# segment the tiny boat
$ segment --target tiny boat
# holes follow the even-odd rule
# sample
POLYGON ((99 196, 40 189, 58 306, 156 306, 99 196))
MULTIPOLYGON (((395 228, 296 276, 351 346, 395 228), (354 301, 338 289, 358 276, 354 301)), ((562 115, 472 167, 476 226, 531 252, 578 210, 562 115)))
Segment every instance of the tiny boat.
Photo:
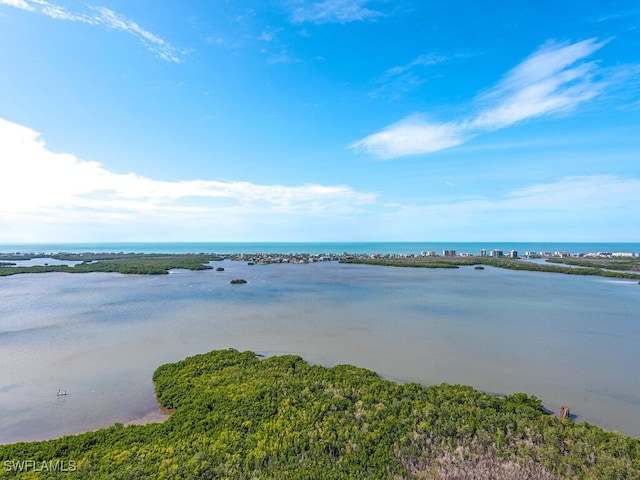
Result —
POLYGON ((66 396, 67 394, 66 390, 62 391, 59 389, 57 393, 57 396, 66 396))

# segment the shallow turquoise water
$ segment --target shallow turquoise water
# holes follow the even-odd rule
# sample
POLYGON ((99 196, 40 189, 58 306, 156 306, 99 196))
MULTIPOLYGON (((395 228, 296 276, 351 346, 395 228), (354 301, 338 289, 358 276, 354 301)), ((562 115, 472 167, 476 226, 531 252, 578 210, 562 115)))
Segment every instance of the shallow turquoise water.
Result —
POLYGON ((218 253, 222 254, 235 253, 308 253, 313 254, 332 253, 336 254, 349 253, 378 253, 419 254, 423 251, 434 251, 440 255, 444 249, 452 249, 459 253, 479 254, 483 248, 488 251, 501 248, 505 253, 516 249, 521 255, 528 251, 537 252, 558 252, 579 253, 602 252, 619 252, 640 253, 640 243, 520 242, 491 241, 479 242, 425 242, 193 242, 171 243, 152 242, 104 243, 45 243, 23 244, 0 244, 0 253, 29 252, 43 252, 47 253, 66 252, 84 252, 167 253, 218 253))

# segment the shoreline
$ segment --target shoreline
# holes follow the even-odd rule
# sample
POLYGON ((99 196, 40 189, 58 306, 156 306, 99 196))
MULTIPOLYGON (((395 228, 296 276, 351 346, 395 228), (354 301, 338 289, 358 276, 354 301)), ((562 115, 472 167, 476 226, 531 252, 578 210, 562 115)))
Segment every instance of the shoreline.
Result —
POLYGON ((161 254, 108 254, 85 253, 79 254, 61 253, 40 257, 28 254, 18 257, 14 254, 0 254, 0 260, 11 260, 0 263, 0 277, 32 273, 93 273, 98 272, 143 275, 161 275, 177 269, 197 271, 214 269, 213 264, 225 260, 245 262, 249 265, 290 264, 305 264, 336 261, 345 264, 365 264, 383 266, 429 268, 458 268, 462 266, 490 266, 498 268, 539 272, 597 276, 640 281, 640 254, 632 253, 613 254, 609 252, 570 254, 558 252, 552 255, 547 252, 534 253, 528 252, 525 257, 519 256, 515 250, 506 255, 497 249, 490 254, 474 255, 445 250, 441 256, 432 251, 413 254, 295 254, 254 253, 250 254, 183 254, 179 255, 161 254), (51 259, 57 262, 67 261, 74 262, 73 266, 62 264, 51 265, 47 263, 25 266, 15 264, 19 257, 26 261, 51 259), (544 258, 546 262, 529 261, 544 258))
MULTIPOLYGON (((125 427, 130 426, 141 426, 165 423, 178 409, 163 406, 159 397, 155 396, 157 404, 156 408, 128 421, 117 421, 98 428, 88 429, 82 429, 56 436, 46 436, 42 438, 29 440, 19 440, 7 442, 0 442, 0 446, 57 440, 70 436, 77 436, 107 429, 120 425, 125 427)), ((427 385, 421 383, 371 371, 375 375, 379 376, 383 380, 399 385, 408 384, 417 384, 422 388, 438 387, 443 385, 468 388, 480 393, 502 399, 511 395, 518 395, 522 394, 536 399, 535 394, 524 392, 501 393, 482 390, 470 385, 453 384, 445 382, 437 384, 427 385)), ((311 366, 315 365, 325 369, 329 369, 346 365, 350 367, 361 368, 350 364, 338 364, 331 366, 324 365, 307 360, 295 353, 287 352, 276 352, 260 353, 252 352, 258 360, 279 357, 299 357, 311 366)), ((600 429, 605 433, 616 434, 633 439, 640 439, 640 435, 636 436, 626 434, 614 429, 607 429, 599 424, 579 419, 583 416, 578 412, 572 410, 567 419, 576 424, 583 423, 600 429)), ((556 408, 550 408, 546 405, 542 404, 546 417, 559 418, 565 406, 563 405, 556 408)), ((189 355, 187 359, 208 354, 195 352, 189 355)), ((156 382, 154 381, 154 392, 156 389, 156 382)), ((156 368, 161 368, 164 364, 156 368)))
MULTIPOLYGON (((350 478, 358 468, 375 458, 385 460, 374 464, 381 477, 392 468, 415 464, 416 457, 433 459, 418 471, 427 474, 444 459, 462 453, 471 466, 490 459, 495 465, 526 465, 528 469, 569 478, 580 472, 584 478, 599 478, 604 471, 618 478, 636 477, 640 455, 640 439, 604 429, 592 424, 574 422, 567 406, 560 407, 564 415, 552 416, 537 397, 520 392, 502 396, 482 392, 471 387, 444 383, 427 387, 413 382, 404 384, 386 380, 374 371, 351 364, 339 364, 332 367, 313 366, 298 355, 283 355, 261 359, 254 351, 229 348, 190 356, 176 362, 159 365, 152 376, 164 404, 178 406, 170 428, 164 428, 155 422, 120 424, 75 436, 68 435, 48 441, 25 442, 0 448, 2 458, 67 458, 80 466, 85 476, 133 472, 144 458, 145 474, 157 476, 167 472, 167 464, 178 466, 196 457, 205 460, 193 474, 199 478, 222 476, 232 467, 245 479, 260 472, 291 476, 292 467, 298 468, 296 477, 308 476, 309 467, 340 468, 350 478)), ((405 476, 419 470, 396 470, 405 476)))
POLYGON ((140 417, 125 423, 122 423, 126 426, 133 425, 146 425, 150 424, 163 423, 168 420, 171 415, 175 409, 174 409, 170 413, 169 409, 165 409, 164 407, 160 406, 160 411, 154 411, 147 413, 140 417))

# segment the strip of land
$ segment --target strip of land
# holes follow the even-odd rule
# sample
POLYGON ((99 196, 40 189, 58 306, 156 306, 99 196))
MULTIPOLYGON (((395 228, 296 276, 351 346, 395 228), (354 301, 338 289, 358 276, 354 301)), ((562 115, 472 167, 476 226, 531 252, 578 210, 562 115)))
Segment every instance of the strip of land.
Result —
POLYGON ((628 259, 623 263, 610 259, 593 259, 585 262, 581 265, 578 261, 566 258, 560 258, 554 259, 555 264, 537 263, 508 258, 498 258, 475 256, 430 257, 426 256, 372 256, 358 255, 343 258, 339 261, 343 263, 363 264, 402 267, 433 268, 458 268, 462 266, 488 266, 513 270, 569 274, 570 275, 593 275, 612 278, 635 280, 640 280, 640 273, 635 273, 627 270, 640 269, 640 258, 628 259), (581 268, 575 268, 569 265, 579 266, 581 268), (561 262, 568 266, 560 266, 561 262))
POLYGON ((247 254, 144 254, 122 253, 58 253, 43 255, 0 255, 0 276, 5 276, 26 273, 62 272, 66 273, 115 272, 123 274, 166 274, 172 269, 205 270, 213 268, 209 263, 226 259, 254 264, 293 263, 305 264, 323 261, 337 261, 347 264, 364 264, 386 266, 426 268, 458 268, 462 266, 488 266, 505 269, 578 275, 593 275, 605 277, 640 281, 640 257, 611 257, 597 258, 551 257, 546 259, 545 263, 526 261, 516 258, 479 256, 469 255, 449 256, 381 254, 329 254, 321 255, 299 254, 269 254, 265 253, 247 254), (76 265, 44 265, 22 266, 14 262, 34 258, 50 258, 57 261, 69 261, 76 265))
POLYGON ((208 254, 164 255, 156 254, 95 254, 56 254, 44 256, 11 256, 7 258, 13 261, 13 265, 7 265, 10 262, 2 262, 6 264, 0 266, 0 276, 5 276, 26 273, 47 273, 52 272, 75 273, 102 272, 129 274, 142 274, 151 275, 166 274, 172 269, 205 270, 214 268, 208 262, 223 260, 220 256, 208 254), (14 263, 20 260, 30 260, 34 258, 50 258, 54 260, 76 262, 81 262, 74 265, 47 265, 20 266, 14 263))

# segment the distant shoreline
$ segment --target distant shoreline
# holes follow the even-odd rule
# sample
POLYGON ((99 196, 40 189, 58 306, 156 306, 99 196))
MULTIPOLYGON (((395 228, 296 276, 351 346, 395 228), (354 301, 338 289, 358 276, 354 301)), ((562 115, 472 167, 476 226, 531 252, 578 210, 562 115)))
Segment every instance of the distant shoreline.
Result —
POLYGON ((290 254, 296 253, 319 254, 341 254, 345 253, 358 254, 419 254, 423 251, 435 251, 440 253, 444 250, 455 250, 461 253, 479 254, 482 249, 489 251, 500 249, 506 252, 516 250, 522 254, 528 251, 541 252, 545 251, 574 253, 601 252, 625 252, 640 253, 640 242, 538 242, 491 240, 468 242, 446 241, 374 242, 196 242, 105 242, 47 243, 0 243, 0 253, 46 253, 51 254, 59 252, 76 253, 103 252, 123 253, 165 254, 212 253, 225 254, 244 253, 265 253, 290 254))
POLYGON ((260 265, 284 263, 304 264, 331 261, 347 264, 366 264, 383 266, 427 268, 458 268, 462 266, 488 266, 505 269, 577 275, 588 275, 640 281, 640 254, 629 252, 589 252, 577 254, 562 252, 525 252, 525 259, 544 258, 550 263, 539 263, 520 261, 523 257, 514 249, 505 254, 502 250, 496 249, 488 253, 485 249, 479 256, 445 249, 441 255, 433 251, 423 251, 419 254, 317 254, 281 253, 185 254, 176 255, 170 254, 88 253, 25 254, 0 254, 0 277, 28 273, 84 273, 95 272, 150 275, 167 274, 174 269, 201 270, 213 270, 212 263, 224 260, 245 262, 249 265, 260 265), (27 262, 38 258, 44 263, 32 265, 23 265, 18 262, 27 262), (57 262, 51 266, 47 260, 57 262), (66 266, 65 261, 74 264, 66 266))

